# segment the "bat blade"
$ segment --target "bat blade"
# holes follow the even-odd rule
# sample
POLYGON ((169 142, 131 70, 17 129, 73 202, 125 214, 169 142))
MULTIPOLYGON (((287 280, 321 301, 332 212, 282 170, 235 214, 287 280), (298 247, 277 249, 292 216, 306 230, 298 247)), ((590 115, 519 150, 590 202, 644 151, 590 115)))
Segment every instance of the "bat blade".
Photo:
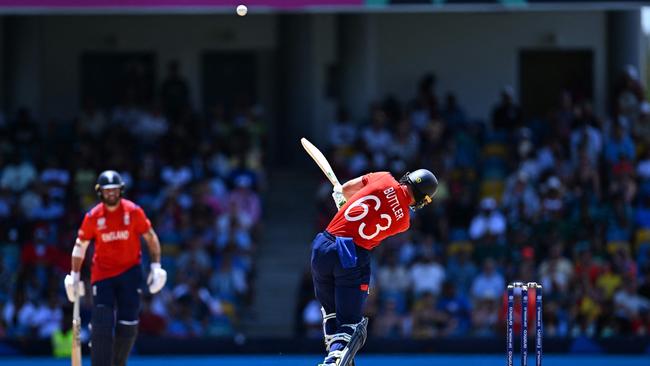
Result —
POLYGON ((329 163, 325 157, 317 147, 313 145, 310 141, 303 137, 301 139, 301 143, 303 147, 306 151, 316 163, 328 179, 333 185, 340 185, 340 184, 334 172, 329 163))
POLYGON ((80 338, 81 328, 81 321, 79 312, 79 299, 78 296, 74 303, 73 308, 73 317, 72 324, 73 338, 72 342, 71 365, 74 366, 82 366, 81 355, 81 342, 80 338))

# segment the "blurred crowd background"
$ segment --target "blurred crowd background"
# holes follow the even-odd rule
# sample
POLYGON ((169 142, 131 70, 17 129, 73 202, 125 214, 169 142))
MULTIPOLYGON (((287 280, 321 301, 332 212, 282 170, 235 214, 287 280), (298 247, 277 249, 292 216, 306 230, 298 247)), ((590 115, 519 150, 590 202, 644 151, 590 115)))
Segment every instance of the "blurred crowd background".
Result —
MULTIPOLYGON (((590 100, 579 90, 558 90, 556 107, 544 116, 531 116, 519 106, 512 86, 495 91, 493 115, 476 118, 464 113, 462 95, 436 90, 437 80, 433 73, 414 81, 414 94, 408 103, 390 96, 369 106, 366 121, 351 120, 342 105, 331 126, 327 154, 341 181, 372 171, 389 170, 398 178, 411 168, 426 167, 435 172, 441 183, 434 204, 414 214, 410 231, 386 241, 375 251, 371 294, 366 309, 374 336, 423 339, 459 335, 494 336, 504 331, 504 286, 512 280, 535 281, 543 284, 545 335, 561 337, 647 335, 650 330, 650 107, 635 68, 624 69, 613 91, 609 115, 596 116, 590 100)), ((206 114, 190 108, 187 84, 176 63, 171 62, 164 83, 149 91, 135 75, 126 74, 115 106, 100 106, 88 95, 73 121, 35 120, 26 108, 0 119, 0 338, 48 338, 69 329, 69 307, 62 284, 70 265, 70 253, 83 213, 97 203, 94 186, 99 166, 118 170, 126 180, 126 197, 143 206, 162 242, 162 266, 169 272, 169 283, 159 296, 144 296, 139 334, 177 337, 230 336, 239 333, 241 318, 251 316, 256 270, 256 247, 262 233, 268 135, 263 108, 246 95, 238 96, 232 104, 215 103, 206 114)), ((296 300, 296 334, 317 338, 322 336, 319 305, 314 299, 309 274, 305 271, 296 300)), ((316 197, 317 212, 314 233, 323 229, 335 211, 330 185, 324 180, 316 197)), ((82 319, 88 323, 91 298, 84 298, 82 319)), ((88 287, 91 252, 86 255, 84 278, 88 287)))
MULTIPOLYGON (((414 214, 410 231, 389 239, 375 251, 371 291, 365 312, 371 317, 370 332, 378 337, 423 339, 464 335, 491 337, 505 333, 505 286, 512 281, 534 281, 543 285, 545 336, 555 337, 606 337, 650 334, 650 107, 635 68, 629 67, 622 71, 611 94, 611 115, 594 115, 594 107, 581 90, 558 90, 556 107, 543 116, 531 116, 518 105, 512 86, 495 92, 492 114, 476 120, 463 111, 462 96, 436 89, 436 76, 427 74, 420 80, 411 101, 404 103, 389 95, 369 108, 367 121, 350 121, 344 108, 340 108, 329 137, 329 158, 342 180, 377 170, 391 171, 397 179, 409 169, 431 168, 442 182, 432 205, 414 214)), ((316 338, 322 336, 320 307, 311 293, 308 271, 301 284, 297 318, 303 319, 296 331, 316 338)), ((317 231, 325 227, 334 212, 327 181, 319 191, 317 231)), ((516 330, 520 323, 519 306, 515 308, 516 330)), ((531 325, 535 313, 531 300, 531 325)))
MULTIPOLYGON (((17 115, 0 117, 0 338, 47 338, 70 328, 69 304, 64 294, 63 277, 70 271, 70 253, 84 213, 99 202, 94 187, 98 174, 105 169, 117 169, 126 181, 125 197, 143 207, 160 239, 162 247, 162 265, 168 272, 168 284, 159 296, 144 295, 140 326, 141 335, 187 337, 232 335, 237 328, 241 313, 250 306, 255 269, 255 251, 261 227, 262 206, 260 194, 265 185, 264 154, 266 141, 262 110, 242 95, 231 105, 215 104, 206 115, 191 109, 188 88, 176 62, 171 62, 163 83, 154 90, 143 85, 137 73, 126 72, 114 99, 122 101, 110 108, 101 108, 89 95, 84 100, 84 106, 71 121, 33 120, 29 110, 22 109, 17 115)), ((89 294, 92 245, 81 273, 89 294)), ((86 326, 90 319, 91 296, 84 296, 82 306, 82 320, 86 326)), ((143 250, 145 266, 148 272, 147 250, 143 250)))

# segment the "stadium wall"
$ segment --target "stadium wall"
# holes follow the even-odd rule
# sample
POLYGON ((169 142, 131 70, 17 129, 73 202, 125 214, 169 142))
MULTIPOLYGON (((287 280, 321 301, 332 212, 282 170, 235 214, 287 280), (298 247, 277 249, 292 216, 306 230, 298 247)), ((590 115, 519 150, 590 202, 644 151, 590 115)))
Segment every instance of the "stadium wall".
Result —
MULTIPOLYGON (((205 50, 256 50, 263 52, 274 48, 276 40, 275 29, 276 18, 271 16, 250 16, 244 23, 240 17, 224 16, 201 16, 181 17, 159 16, 117 16, 113 17, 89 16, 49 16, 45 17, 19 17, 11 20, 11 36, 17 46, 11 50, 19 53, 11 64, 12 71, 18 73, 9 90, 27 90, 15 98, 14 104, 26 105, 48 116, 59 118, 69 118, 71 112, 78 110, 80 102, 80 88, 79 57, 85 51, 153 51, 156 55, 159 82, 166 74, 166 64, 173 59, 179 59, 181 66, 181 72, 188 80, 193 105, 199 108, 201 97, 200 53, 205 50), (23 83, 36 77, 33 70, 43 70, 42 75, 36 83, 30 81, 29 86, 23 83), (41 97, 45 98, 42 105, 38 102, 41 97)), ((268 73, 269 66, 261 64, 258 71, 268 73)), ((269 57, 262 57, 266 62, 270 62, 269 57)), ((266 85, 261 85, 263 90, 269 89, 266 85)))
POLYGON ((413 96, 415 92, 414 80, 427 71, 434 71, 438 76, 438 93, 444 93, 449 90, 456 92, 460 103, 466 107, 471 117, 484 117, 489 115, 491 108, 498 99, 498 92, 504 84, 510 84, 518 91, 518 51, 522 49, 588 49, 594 52, 594 92, 595 106, 603 108, 606 98, 606 25, 604 12, 533 12, 529 13, 451 14, 409 14, 408 19, 375 13, 371 17, 377 30, 377 59, 382 61, 377 66, 377 90, 394 92, 396 96, 413 96))
POLYGON ((322 136, 333 115, 335 100, 325 94, 328 81, 326 68, 338 62, 341 78, 340 94, 355 118, 366 118, 368 103, 389 93, 404 101, 413 98, 417 81, 424 73, 433 71, 439 76, 438 92, 454 91, 471 117, 485 118, 498 97, 498 90, 505 84, 511 84, 517 89, 518 67, 517 56, 520 49, 588 49, 594 52, 594 87, 596 108, 604 108, 606 95, 606 19, 604 11, 559 13, 549 12, 458 14, 350 14, 338 16, 329 14, 273 15, 248 16, 244 19, 228 15, 205 16, 82 16, 15 17, 9 20, 8 44, 9 62, 5 66, 12 75, 8 88, 12 93, 12 108, 22 105, 30 107, 39 115, 58 118, 70 118, 80 105, 79 56, 86 50, 111 51, 152 51, 156 56, 159 80, 165 76, 165 66, 170 59, 180 59, 183 74, 188 78, 195 107, 201 107, 200 55, 203 50, 258 50, 266 53, 264 64, 257 67, 268 107, 275 89, 273 80, 288 85, 287 102, 291 129, 309 120, 316 122, 311 133, 322 136), (272 76, 273 55, 279 44, 289 42, 290 74, 272 76), (277 30, 280 20, 290 22, 290 38, 280 38, 277 30), (301 99, 306 103, 294 103, 301 99))

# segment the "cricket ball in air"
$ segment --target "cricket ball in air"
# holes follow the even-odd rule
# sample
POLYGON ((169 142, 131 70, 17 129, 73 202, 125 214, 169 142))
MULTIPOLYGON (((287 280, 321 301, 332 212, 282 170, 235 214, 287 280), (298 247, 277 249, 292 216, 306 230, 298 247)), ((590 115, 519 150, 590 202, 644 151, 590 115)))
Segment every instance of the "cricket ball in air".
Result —
POLYGON ((239 16, 244 16, 246 15, 248 10, 246 6, 242 4, 237 6, 236 11, 239 16))

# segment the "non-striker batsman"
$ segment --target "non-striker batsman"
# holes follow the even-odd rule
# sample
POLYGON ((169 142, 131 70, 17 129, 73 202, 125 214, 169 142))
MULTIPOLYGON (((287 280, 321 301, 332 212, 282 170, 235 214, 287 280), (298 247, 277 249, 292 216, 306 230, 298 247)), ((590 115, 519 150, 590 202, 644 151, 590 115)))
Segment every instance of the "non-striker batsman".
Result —
POLYGON ((77 237, 72 254, 72 271, 64 280, 67 297, 72 303, 79 296, 80 272, 85 254, 90 242, 94 241, 95 248, 92 261, 91 276, 93 303, 91 323, 91 360, 93 366, 124 366, 137 335, 143 277, 141 265, 141 236, 146 241, 151 261, 151 268, 147 283, 151 294, 160 291, 165 284, 167 275, 160 265, 160 244, 158 238, 142 208, 130 201, 122 197, 125 185, 120 175, 116 171, 108 170, 99 175, 95 188, 101 202, 89 211, 85 216, 77 237))

